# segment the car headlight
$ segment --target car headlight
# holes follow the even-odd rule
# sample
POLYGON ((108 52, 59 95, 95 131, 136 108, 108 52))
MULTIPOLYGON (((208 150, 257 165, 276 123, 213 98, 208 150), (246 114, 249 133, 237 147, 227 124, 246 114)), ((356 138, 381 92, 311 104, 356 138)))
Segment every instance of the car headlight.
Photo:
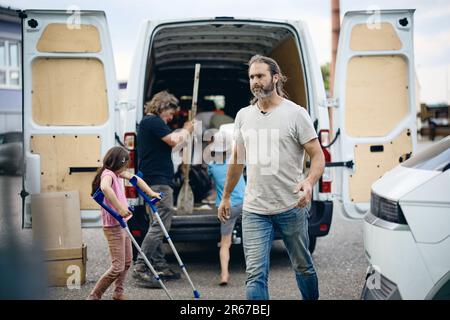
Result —
POLYGON ((371 204, 370 209, 372 214, 380 219, 394 223, 407 225, 407 222, 402 211, 400 206, 398 202, 396 201, 389 200, 379 196, 372 192, 371 195, 371 204))

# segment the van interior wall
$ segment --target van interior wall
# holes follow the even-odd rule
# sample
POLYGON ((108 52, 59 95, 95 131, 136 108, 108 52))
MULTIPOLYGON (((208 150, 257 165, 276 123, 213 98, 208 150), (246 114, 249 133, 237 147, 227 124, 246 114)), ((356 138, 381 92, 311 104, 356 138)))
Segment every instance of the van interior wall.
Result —
POLYGON ((308 102, 306 90, 305 78, 302 64, 300 60, 300 54, 293 36, 290 36, 279 44, 268 56, 277 61, 282 71, 288 80, 285 86, 285 90, 288 95, 288 98, 297 104, 308 109, 308 102))
MULTIPOLYGON (((305 76, 299 50, 294 36, 291 32, 289 35, 282 38, 276 43, 272 49, 265 52, 259 52, 255 46, 255 51, 248 55, 248 59, 240 61, 226 60, 226 56, 220 60, 207 61, 207 60, 170 62, 170 64, 155 64, 155 50, 153 47, 147 66, 147 74, 145 82, 145 88, 144 103, 159 91, 166 90, 178 97, 192 95, 195 63, 201 63, 198 104, 201 111, 202 103, 202 97, 212 95, 225 95, 225 113, 234 118, 238 111, 249 104, 252 97, 249 86, 247 62, 253 54, 261 54, 269 56, 277 61, 288 80, 285 86, 285 90, 288 95, 289 99, 308 109, 308 102, 305 76)), ((183 106, 190 109, 190 101, 184 101, 183 106)))
MULTIPOLYGON (((225 96, 225 113, 234 118, 240 108, 248 105, 252 95, 250 91, 247 72, 247 66, 231 64, 227 62, 223 62, 221 67, 217 69, 217 65, 200 61, 201 65, 198 99, 199 112, 204 106, 202 102, 204 96, 221 95, 225 96)), ((192 96, 194 75, 194 63, 188 67, 181 67, 178 69, 175 67, 167 67, 155 68, 153 78, 149 77, 146 82, 147 86, 146 92, 144 100, 149 101, 153 95, 163 90, 166 90, 173 94, 179 99, 183 96, 192 96)), ((183 101, 182 106, 190 109, 191 101, 183 101)))

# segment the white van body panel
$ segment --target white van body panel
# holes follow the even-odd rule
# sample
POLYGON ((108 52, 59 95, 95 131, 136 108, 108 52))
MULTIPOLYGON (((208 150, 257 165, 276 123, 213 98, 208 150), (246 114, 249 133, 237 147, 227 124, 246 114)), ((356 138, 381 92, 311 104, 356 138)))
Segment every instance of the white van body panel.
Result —
MULTIPOLYGON (((73 20, 72 12, 52 10, 30 10, 24 12, 27 16, 23 21, 23 37, 24 81, 23 85, 24 95, 24 143, 26 168, 24 176, 25 191, 31 195, 41 193, 41 156, 31 152, 30 141, 32 136, 46 135, 69 136, 76 135, 81 136, 85 135, 98 136, 101 142, 101 150, 97 151, 101 157, 115 144, 114 134, 115 130, 115 110, 118 102, 116 77, 111 43, 105 13, 101 11, 81 11, 79 22, 83 25, 90 25, 95 27, 98 31, 101 48, 98 52, 63 52, 39 51, 36 47, 46 27, 50 24, 65 24, 73 20), (32 71, 33 64, 38 59, 94 59, 100 62, 103 67, 107 97, 107 121, 99 125, 39 125, 33 120, 32 99, 33 78, 32 71), (33 19, 39 24, 36 28, 29 27, 28 22, 33 19)), ((81 210, 82 227, 96 227, 101 226, 100 212, 97 208, 87 210, 81 210)), ((31 197, 27 195, 23 209, 25 214, 24 226, 31 227, 31 197)), ((71 191, 69 190, 54 190, 58 191, 71 191)), ((53 88, 55 92, 59 89, 53 88)), ((90 193, 89 189, 84 191, 90 193)))
MULTIPOLYGON (((416 149, 417 134, 416 129, 416 108, 415 75, 413 41, 413 20, 414 10, 384 10, 377 12, 369 11, 347 12, 343 20, 339 45, 336 69, 336 78, 334 91, 338 106, 334 113, 334 130, 340 129, 340 136, 333 150, 336 161, 354 161, 353 169, 345 167, 339 169, 335 181, 342 191, 339 195, 345 217, 353 219, 361 219, 369 209, 370 195, 370 186, 387 171, 399 164, 399 149, 406 148, 409 157, 416 149), (350 63, 361 61, 366 62, 382 59, 382 67, 387 69, 392 66, 395 59, 399 60, 407 66, 403 70, 407 78, 405 98, 405 109, 404 114, 387 132, 380 134, 367 134, 349 133, 349 126, 354 126, 357 119, 346 113, 349 109, 347 99, 354 98, 355 92, 367 92, 372 94, 374 98, 369 97, 363 102, 364 97, 359 96, 358 107, 371 106, 378 97, 382 100, 385 78, 378 81, 372 73, 359 74, 359 83, 351 83, 352 87, 348 86, 350 63), (357 159, 357 152, 361 152, 361 147, 370 149, 369 155, 364 154, 363 161, 357 159), (359 186, 355 182, 353 191, 350 190, 352 181, 356 180, 356 175, 360 177, 366 175, 373 175, 359 180, 359 186), (399 143, 401 147, 390 147, 401 136, 401 142, 407 141, 409 147, 405 147, 405 143, 399 143), (377 37, 360 37, 365 32, 369 34, 373 33, 377 37), (355 198, 358 189, 364 189, 364 194, 355 198), (346 117, 352 119, 353 122, 346 123, 346 117), (406 26, 399 24, 404 22, 406 26), (369 82, 372 78, 376 80, 369 82)), ((378 123, 371 122, 371 115, 366 115, 360 118, 366 128, 371 128, 378 123)), ((402 83, 403 79, 393 71, 394 77, 387 79, 397 83, 402 83)), ((372 67, 371 71, 383 77, 382 70, 372 67)), ((388 119, 395 110, 389 110, 384 119, 388 119)), ((376 111, 377 106, 367 109, 372 113, 376 111)), ((401 93, 391 92, 394 98, 398 97, 401 93)))

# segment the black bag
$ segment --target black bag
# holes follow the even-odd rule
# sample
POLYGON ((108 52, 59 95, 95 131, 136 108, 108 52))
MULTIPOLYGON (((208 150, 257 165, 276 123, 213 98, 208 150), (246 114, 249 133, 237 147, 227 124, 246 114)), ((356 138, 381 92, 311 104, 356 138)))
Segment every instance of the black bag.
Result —
MULTIPOLYGON (((208 194, 212 188, 212 183, 211 179, 208 174, 206 165, 202 164, 190 166, 189 179, 189 183, 193 192, 194 196, 194 202, 199 203, 208 196, 208 194)), ((175 176, 174 199, 176 199, 183 183, 183 176, 180 165, 175 176)))

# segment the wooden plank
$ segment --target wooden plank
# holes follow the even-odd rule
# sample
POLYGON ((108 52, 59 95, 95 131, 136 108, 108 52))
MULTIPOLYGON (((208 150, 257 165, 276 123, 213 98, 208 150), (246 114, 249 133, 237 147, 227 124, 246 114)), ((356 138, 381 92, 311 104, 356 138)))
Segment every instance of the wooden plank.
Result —
POLYGON ((290 100, 303 107, 308 108, 308 101, 306 93, 306 88, 303 68, 299 56, 299 52, 294 38, 290 36, 276 47, 268 56, 277 61, 282 71, 288 79, 288 81, 285 86, 285 89, 289 96, 290 100))
POLYGON ((355 156, 355 173, 349 177, 349 193, 351 201, 356 203, 369 202, 370 198, 371 187, 373 183, 384 175, 388 171, 392 169, 400 163, 400 159, 406 161, 406 155, 412 153, 412 139, 409 130, 405 130, 395 139, 390 143, 379 145, 383 147, 383 152, 372 152, 370 148, 375 146, 372 144, 360 144, 356 145, 354 150, 355 156))
POLYGON ((348 70, 346 88, 345 129, 347 134, 353 137, 382 137, 388 135, 397 125, 400 121, 408 116, 409 87, 408 86, 408 64, 401 56, 377 56, 375 57, 356 57, 350 60, 348 66, 348 70))
POLYGON ((100 125, 105 123, 108 119, 108 107, 107 90, 103 64, 99 61, 95 59, 72 59, 40 58, 32 64, 32 113, 33 119, 37 124, 45 126, 59 125, 64 126, 75 125, 79 126, 84 125, 100 125))
POLYGON ((61 52, 76 53, 101 52, 101 45, 100 36, 97 28, 93 25, 80 24, 77 28, 69 28, 67 24, 63 23, 52 23, 47 25, 38 41, 36 48, 41 52, 61 52))
POLYGON ((385 22, 378 25, 377 26, 369 24, 359 24, 353 27, 350 42, 350 48, 355 51, 379 51, 402 50, 402 43, 393 25, 390 23, 385 22))
POLYGON ((30 145, 32 153, 41 155, 41 192, 52 192, 78 190, 80 197, 80 209, 97 209, 98 205, 91 198, 90 194, 92 181, 95 175, 95 172, 69 174, 69 167, 101 167, 101 141, 99 136, 95 135, 35 135, 31 137, 30 145))

